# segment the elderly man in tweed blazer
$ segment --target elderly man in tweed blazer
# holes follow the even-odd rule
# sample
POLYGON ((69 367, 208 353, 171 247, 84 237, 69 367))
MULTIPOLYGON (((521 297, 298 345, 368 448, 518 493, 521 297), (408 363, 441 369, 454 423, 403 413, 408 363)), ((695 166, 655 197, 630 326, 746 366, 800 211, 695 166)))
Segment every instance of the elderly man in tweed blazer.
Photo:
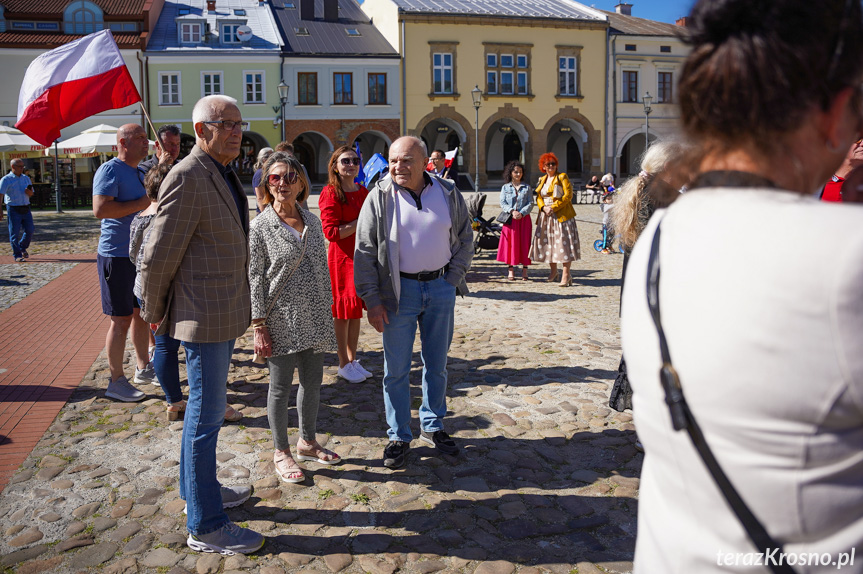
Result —
POLYGON ((222 506, 235 506, 247 500, 251 492, 248 487, 220 487, 216 474, 216 443, 225 412, 227 377, 235 339, 244 333, 251 321, 251 307, 248 277, 248 203, 238 176, 227 165, 239 155, 243 129, 247 129, 234 99, 222 95, 202 98, 192 111, 197 144, 190 154, 170 171, 160 187, 158 205, 141 266, 143 298, 142 317, 152 323, 160 323, 157 334, 166 333, 183 343, 186 353, 189 394, 183 430, 180 467, 180 493, 187 503, 188 546, 193 550, 226 554, 255 552, 265 543, 261 535, 231 523, 222 506))

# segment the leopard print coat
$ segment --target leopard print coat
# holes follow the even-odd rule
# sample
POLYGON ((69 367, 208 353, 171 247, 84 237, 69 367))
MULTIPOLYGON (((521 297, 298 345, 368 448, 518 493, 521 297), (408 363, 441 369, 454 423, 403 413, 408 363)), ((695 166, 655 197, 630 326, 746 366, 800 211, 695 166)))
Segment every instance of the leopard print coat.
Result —
POLYGON ((268 207, 250 223, 250 263, 249 272, 253 318, 268 317, 266 322, 272 342, 273 356, 285 355, 313 348, 317 352, 335 351, 336 345, 331 309, 332 297, 327 261, 326 244, 320 219, 307 210, 298 205, 300 215, 305 225, 301 242, 282 225, 279 217, 272 207, 268 207), (266 315, 273 296, 278 293, 278 299, 266 315))

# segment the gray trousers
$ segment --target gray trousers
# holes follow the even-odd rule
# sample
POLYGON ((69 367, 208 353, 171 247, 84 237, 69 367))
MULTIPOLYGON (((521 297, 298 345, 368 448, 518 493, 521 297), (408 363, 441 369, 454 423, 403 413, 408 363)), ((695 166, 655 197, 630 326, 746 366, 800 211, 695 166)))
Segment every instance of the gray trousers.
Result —
POLYGON ((268 419, 276 450, 287 450, 289 446, 287 429, 289 425, 288 411, 295 366, 299 372, 299 388, 297 394, 297 407, 300 435, 304 441, 311 442, 316 440, 316 424, 319 405, 323 370, 323 353, 307 349, 296 353, 272 357, 268 359, 270 375, 270 382, 267 401, 268 419))

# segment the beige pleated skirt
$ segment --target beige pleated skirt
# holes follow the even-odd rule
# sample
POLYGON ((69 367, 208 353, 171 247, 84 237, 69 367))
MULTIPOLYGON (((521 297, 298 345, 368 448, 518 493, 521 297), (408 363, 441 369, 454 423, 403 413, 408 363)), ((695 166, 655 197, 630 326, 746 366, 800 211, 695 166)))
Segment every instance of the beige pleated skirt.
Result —
POLYGON ((529 256, 534 262, 557 263, 563 263, 575 261, 580 259, 580 245, 577 227, 574 217, 561 223, 554 216, 547 216, 544 212, 540 212, 532 242, 529 256))

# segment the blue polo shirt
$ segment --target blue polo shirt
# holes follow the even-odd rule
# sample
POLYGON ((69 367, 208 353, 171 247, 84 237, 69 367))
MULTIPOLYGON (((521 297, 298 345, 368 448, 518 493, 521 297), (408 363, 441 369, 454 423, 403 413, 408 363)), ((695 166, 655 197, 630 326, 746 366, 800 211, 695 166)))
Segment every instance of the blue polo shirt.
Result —
MULTIPOLYGON (((143 185, 143 178, 137 168, 128 165, 117 158, 113 158, 99 167, 94 177, 93 184, 93 195, 111 196, 117 201, 123 202, 136 200, 145 195, 145 189, 143 185)), ((121 218, 106 218, 101 220, 101 234, 98 246, 97 253, 105 257, 129 257, 130 225, 135 216, 134 213, 121 218)))
POLYGON ((0 179, 0 193, 4 193, 4 201, 6 206, 22 206, 30 204, 30 199, 26 193, 27 187, 31 185, 31 181, 27 175, 16 176, 12 171, 0 179))

